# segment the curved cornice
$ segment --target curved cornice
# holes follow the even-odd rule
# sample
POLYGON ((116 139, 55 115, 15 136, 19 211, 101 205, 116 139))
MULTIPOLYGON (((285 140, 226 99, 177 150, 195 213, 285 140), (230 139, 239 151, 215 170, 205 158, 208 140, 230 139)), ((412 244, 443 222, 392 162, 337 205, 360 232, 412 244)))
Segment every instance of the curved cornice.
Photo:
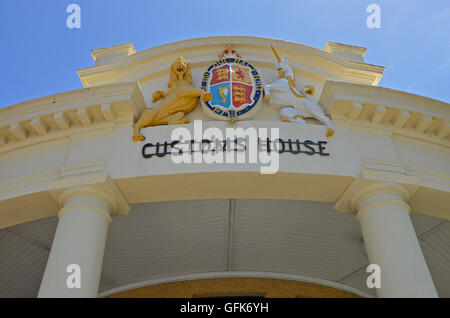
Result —
POLYGON ((137 83, 120 83, 90 88, 79 89, 36 99, 0 109, 0 154, 22 147, 64 137, 72 134, 93 129, 101 129, 111 127, 117 122, 126 121, 131 121, 145 108, 145 104, 140 87, 137 83))
POLYGON ((182 55, 190 61, 194 67, 209 63, 217 59, 217 54, 224 49, 224 45, 229 43, 235 45, 239 51, 245 55, 245 59, 252 62, 266 63, 273 65, 274 61, 273 54, 269 46, 272 43, 280 53, 288 55, 290 62, 294 69, 307 71, 329 79, 343 80, 373 85, 377 84, 383 75, 384 67, 352 61, 315 48, 291 42, 267 38, 239 36, 220 36, 200 38, 182 41, 164 45, 142 51, 128 56, 110 64, 83 69, 78 71, 79 76, 84 86, 89 87, 122 81, 138 79, 152 73, 166 68, 177 56, 182 55))
MULTIPOLYGON (((36 99, 0 109, 0 153, 49 140, 63 137, 70 134, 86 130, 112 127, 116 121, 132 121, 146 106, 138 83, 128 82, 75 90, 36 99)), ((347 82, 327 81, 323 88, 319 103, 331 116, 333 120, 343 120, 353 125, 382 129, 392 133, 441 145, 450 148, 450 106, 444 102, 413 94, 387 88, 347 82)))
POLYGON ((406 92, 386 88, 360 84, 332 81, 327 81, 322 91, 319 103, 331 116, 333 120, 343 120, 354 126, 361 126, 386 130, 391 133, 450 147, 450 105, 444 102, 406 92))

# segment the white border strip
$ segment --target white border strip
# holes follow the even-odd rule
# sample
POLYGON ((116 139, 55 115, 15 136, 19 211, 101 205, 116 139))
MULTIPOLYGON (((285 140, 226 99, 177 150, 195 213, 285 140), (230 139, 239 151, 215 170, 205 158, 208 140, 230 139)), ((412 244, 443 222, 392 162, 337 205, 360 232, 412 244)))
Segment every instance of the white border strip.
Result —
POLYGON ((217 272, 199 273, 176 276, 160 278, 128 284, 101 292, 98 297, 103 298, 118 293, 139 288, 155 285, 174 282, 216 278, 232 278, 236 277, 247 278, 267 278, 312 283, 330 287, 349 292, 365 298, 374 298, 374 296, 353 287, 336 282, 317 278, 293 274, 278 273, 272 272, 234 271, 230 271, 228 272, 217 272))

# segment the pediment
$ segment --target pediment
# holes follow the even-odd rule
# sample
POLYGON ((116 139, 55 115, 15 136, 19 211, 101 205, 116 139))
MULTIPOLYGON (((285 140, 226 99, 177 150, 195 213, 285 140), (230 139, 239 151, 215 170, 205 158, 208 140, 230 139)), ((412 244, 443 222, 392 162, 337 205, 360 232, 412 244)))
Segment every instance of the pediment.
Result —
MULTIPOLYGON (((78 73, 85 88, 120 82, 138 81, 142 89, 142 93, 147 107, 153 107, 152 96, 154 91, 167 89, 170 66, 179 56, 183 56, 192 66, 193 85, 200 88, 200 81, 206 69, 218 59, 219 55, 229 43, 242 57, 256 68, 264 81, 268 83, 276 79, 278 74, 275 66, 276 60, 269 45, 275 45, 282 56, 289 56, 289 62, 296 76, 296 86, 299 91, 306 85, 312 85, 315 89, 314 94, 308 97, 317 102, 320 97, 322 89, 326 81, 331 80, 344 81, 369 85, 376 85, 381 78, 384 67, 365 64, 363 56, 366 49, 364 48, 328 42, 324 50, 318 49, 295 43, 265 38, 236 36, 201 38, 177 42, 137 52, 132 44, 126 44, 92 51, 95 63, 93 67, 82 69, 78 73)), ((255 119, 266 120, 279 120, 278 112, 263 106, 255 119)), ((209 120, 198 106, 188 117, 192 119, 209 120)))

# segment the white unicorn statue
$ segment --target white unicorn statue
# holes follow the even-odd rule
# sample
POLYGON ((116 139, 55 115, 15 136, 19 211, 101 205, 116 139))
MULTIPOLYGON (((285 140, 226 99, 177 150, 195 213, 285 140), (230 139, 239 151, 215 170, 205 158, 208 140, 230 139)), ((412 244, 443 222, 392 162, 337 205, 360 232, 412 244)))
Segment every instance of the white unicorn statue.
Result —
POLYGON ((295 76, 293 71, 288 62, 287 57, 281 59, 273 46, 270 45, 277 60, 276 66, 280 77, 270 84, 264 84, 264 89, 265 99, 273 107, 280 110, 280 116, 283 121, 287 122, 306 123, 305 118, 314 118, 325 124, 328 129, 326 134, 329 138, 334 134, 335 128, 330 118, 326 116, 321 106, 307 97, 306 94, 314 94, 314 86, 306 85, 300 93, 295 89, 295 76))

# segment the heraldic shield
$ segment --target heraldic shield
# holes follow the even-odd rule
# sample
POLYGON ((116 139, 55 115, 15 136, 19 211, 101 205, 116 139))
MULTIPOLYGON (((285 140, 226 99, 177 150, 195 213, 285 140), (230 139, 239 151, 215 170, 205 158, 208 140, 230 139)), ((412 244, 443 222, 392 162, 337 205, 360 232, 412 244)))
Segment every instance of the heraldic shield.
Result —
POLYGON ((226 120, 232 120, 249 119, 253 117, 259 105, 262 98, 262 82, 258 71, 251 65, 247 62, 241 59, 238 53, 228 46, 227 50, 221 55, 219 60, 208 68, 202 79, 202 89, 211 93, 213 97, 211 101, 202 102, 202 107, 207 114, 211 117, 226 120))

